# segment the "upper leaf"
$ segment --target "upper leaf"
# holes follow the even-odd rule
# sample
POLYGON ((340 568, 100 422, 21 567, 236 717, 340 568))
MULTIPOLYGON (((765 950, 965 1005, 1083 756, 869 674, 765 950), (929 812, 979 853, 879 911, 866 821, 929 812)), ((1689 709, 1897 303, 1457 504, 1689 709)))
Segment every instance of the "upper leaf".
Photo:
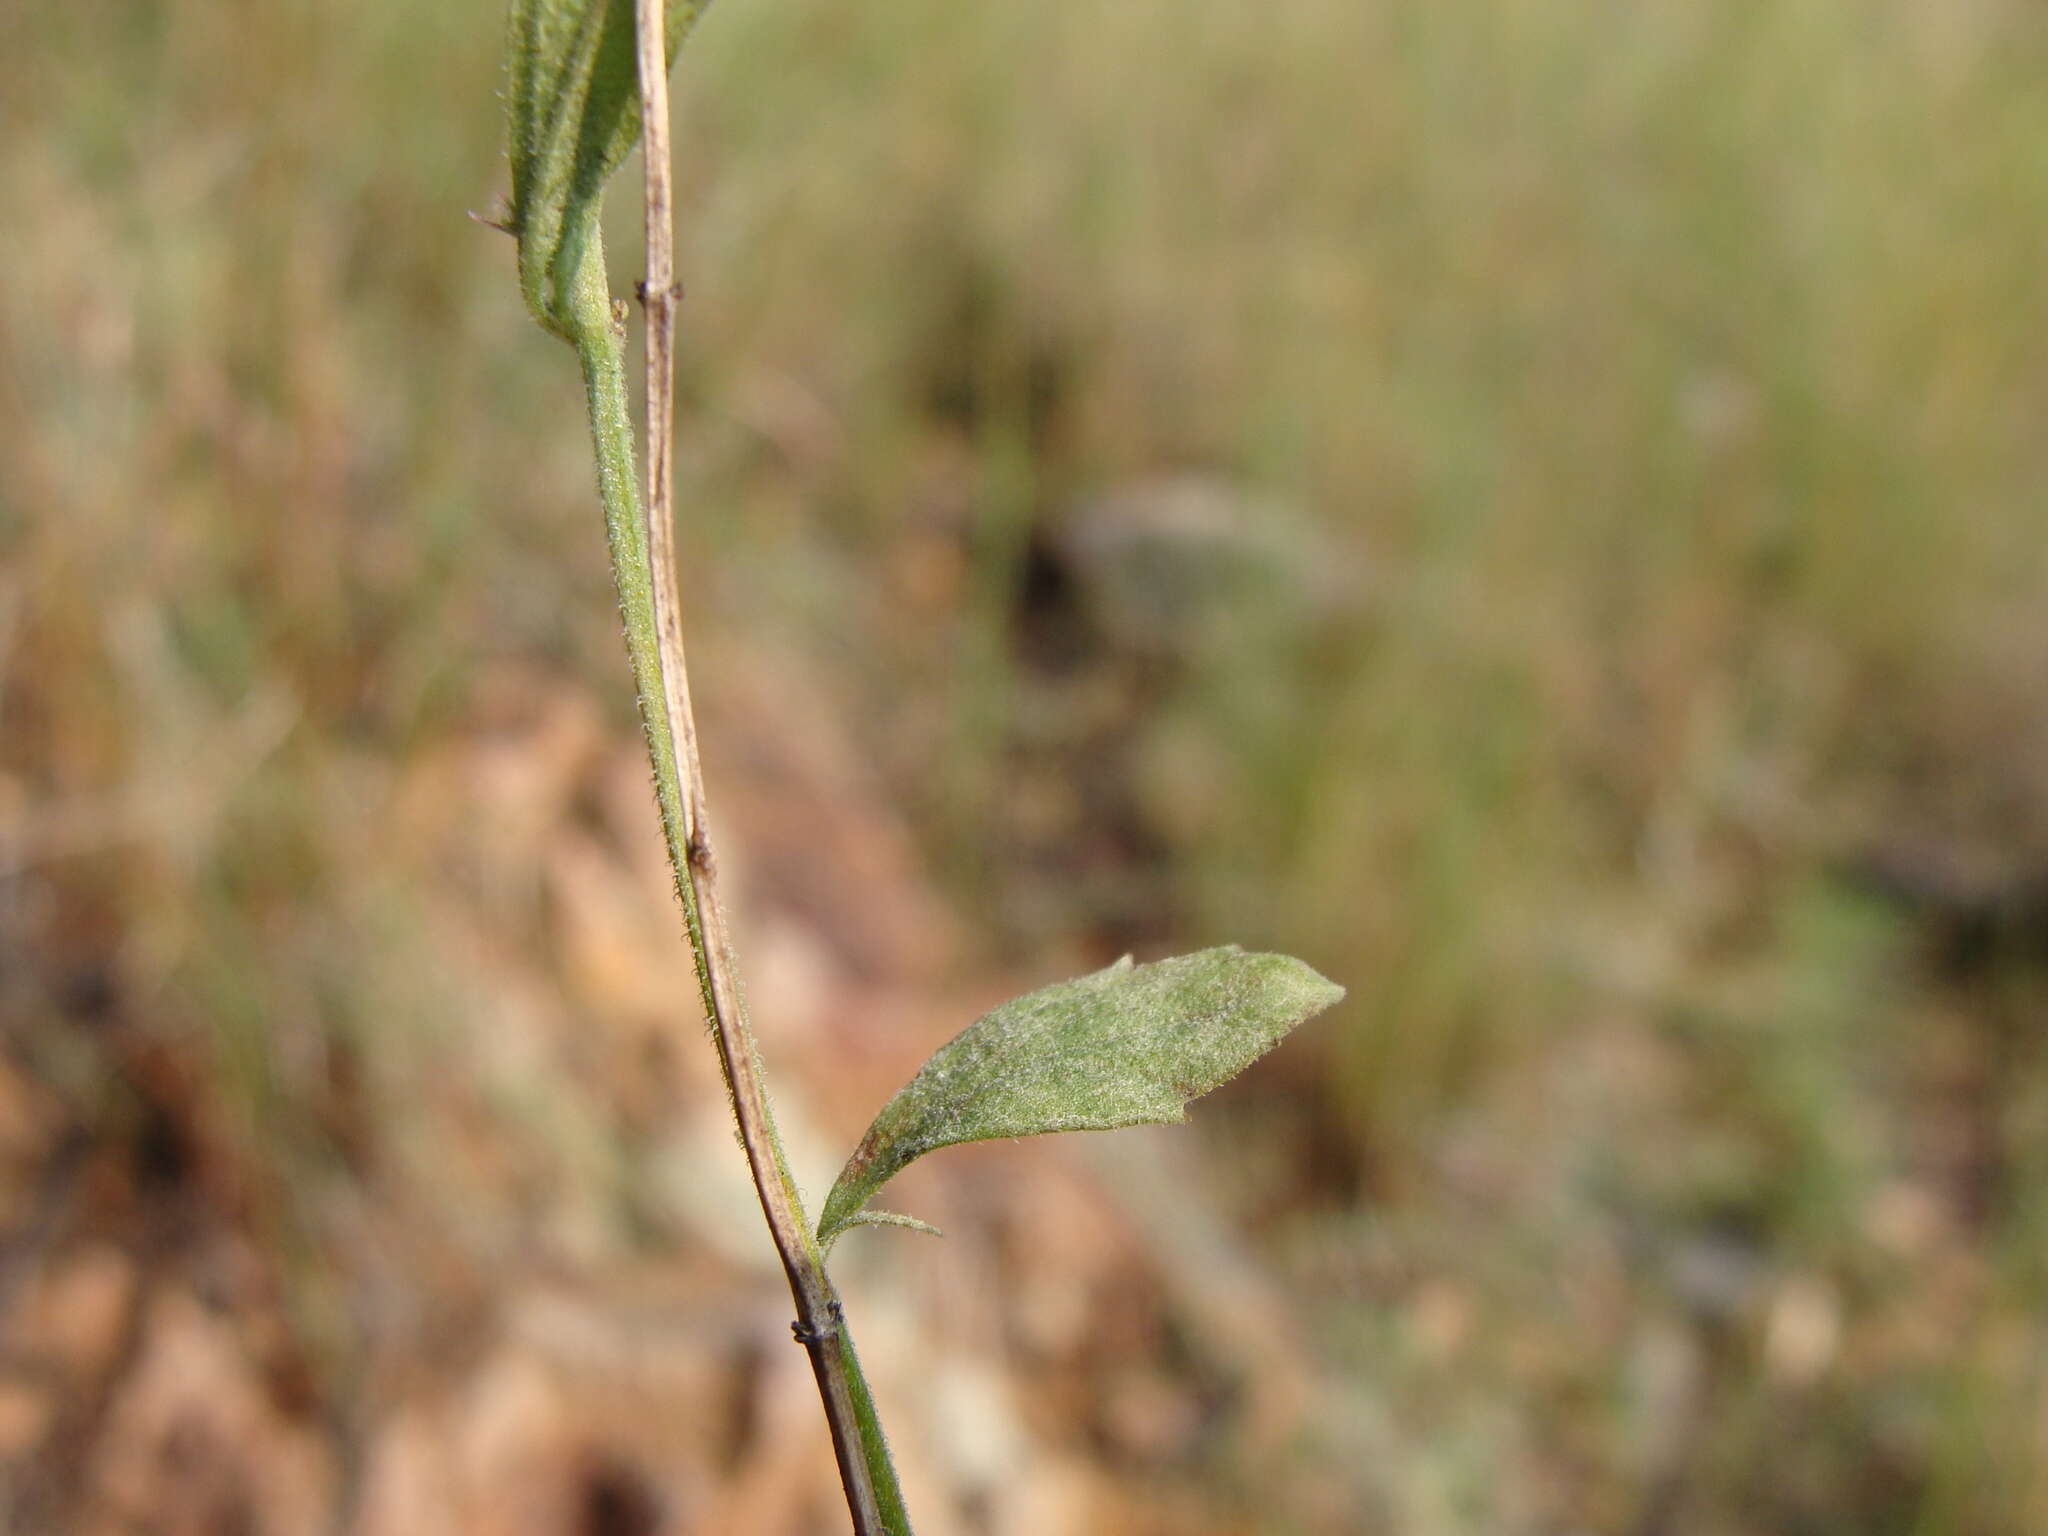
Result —
MULTIPOLYGON (((575 319, 570 294, 593 249, 603 186, 639 136, 641 121, 635 42, 634 0, 512 0, 507 55, 508 136, 513 187, 507 225, 518 238, 521 282, 529 308, 543 327, 574 340, 575 319)), ((706 0, 666 0, 664 16, 667 57, 671 61, 706 0)))
POLYGON ((936 1052, 878 1114, 831 1190, 820 1221, 818 1239, 826 1245, 855 1221, 866 1202, 898 1171, 925 1152, 961 1142, 1182 1120, 1185 1103, 1233 1077, 1300 1023, 1341 999, 1344 991, 1298 960, 1275 954, 1248 954, 1232 945, 1138 967, 1127 958, 1099 972, 1016 998, 977 1020, 936 1052))

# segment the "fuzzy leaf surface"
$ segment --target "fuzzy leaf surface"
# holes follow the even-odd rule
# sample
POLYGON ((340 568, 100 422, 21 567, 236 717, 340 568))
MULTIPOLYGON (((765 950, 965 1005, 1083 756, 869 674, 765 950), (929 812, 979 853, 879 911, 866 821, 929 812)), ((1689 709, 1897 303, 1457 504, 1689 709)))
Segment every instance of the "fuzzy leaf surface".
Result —
POLYGON ((863 1206, 896 1172, 926 1152, 963 1142, 1181 1121, 1186 1102, 1231 1079, 1297 1025, 1341 999, 1344 990, 1291 956, 1248 953, 1232 945, 1140 966, 1127 959, 1093 974, 1026 994, 986 1014, 937 1051, 876 1117, 826 1199, 818 1239, 826 1245, 858 1219, 863 1206))
MULTIPOLYGON (((634 0, 512 0, 507 47, 508 134, 513 190, 507 224, 518 239, 521 284, 530 310, 542 326, 574 341, 577 318, 570 296, 586 259, 594 252, 603 187, 639 136, 641 123, 635 44, 634 0)), ((664 15, 667 56, 671 62, 706 0, 666 0, 664 15)))

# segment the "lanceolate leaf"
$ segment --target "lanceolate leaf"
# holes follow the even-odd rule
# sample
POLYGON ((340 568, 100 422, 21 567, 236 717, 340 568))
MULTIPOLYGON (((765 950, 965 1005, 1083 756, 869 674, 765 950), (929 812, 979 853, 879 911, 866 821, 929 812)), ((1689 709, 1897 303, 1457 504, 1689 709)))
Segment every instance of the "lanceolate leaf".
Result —
POLYGON ((1180 1121, 1186 1102, 1232 1078, 1298 1024, 1339 1000, 1344 991, 1301 962, 1282 955, 1245 953, 1234 945, 1140 966, 1126 959, 1104 970, 1028 994, 991 1011, 938 1050, 877 1116, 827 1198, 817 1235, 823 1245, 860 1220, 863 1206, 896 1172, 927 1151, 968 1141, 1180 1121))
MULTIPOLYGON (((507 223, 518 239, 521 282, 530 310, 543 326, 573 340, 575 320, 570 295, 586 260, 594 257, 601 190, 640 134, 640 114, 634 33, 634 0, 512 0, 508 49, 507 84, 512 195, 507 223)), ((667 0, 664 16, 668 57, 672 59, 705 0, 667 0)))

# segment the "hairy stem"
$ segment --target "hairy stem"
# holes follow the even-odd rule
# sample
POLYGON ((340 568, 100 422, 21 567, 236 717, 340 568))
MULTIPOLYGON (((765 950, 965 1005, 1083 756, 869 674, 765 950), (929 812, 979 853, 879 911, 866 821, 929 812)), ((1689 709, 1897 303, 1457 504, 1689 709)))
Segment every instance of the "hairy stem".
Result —
MULTIPOLYGON (((909 1536, 893 1472, 836 1298, 773 1124, 756 1045, 741 994, 709 837, 705 790, 686 669, 673 550, 673 328, 677 293, 673 270, 669 119, 662 7, 657 0, 638 0, 635 53, 643 108, 646 276, 640 291, 648 320, 646 371, 647 483, 644 518, 631 505, 631 448, 618 339, 604 299, 605 323, 580 341, 614 564, 669 853, 709 1019, 750 1171, 797 1309, 795 1332, 811 1358, 856 1536, 909 1536)), ((604 289, 601 262, 594 277, 601 296, 604 289)))
POLYGON ((870 1455, 850 1379, 851 1369, 839 1309, 786 1164, 763 1089, 758 1055, 739 990, 703 814, 703 794, 685 678, 679 666, 663 662, 661 611, 675 624, 672 583, 657 581, 634 475, 634 458, 621 338, 614 326, 602 277, 602 251, 593 243, 574 287, 575 343, 583 370, 612 566, 666 842, 698 974, 700 991, 754 1183, 798 1310, 797 1334, 811 1354, 857 1536, 900 1536, 878 1515, 870 1455))

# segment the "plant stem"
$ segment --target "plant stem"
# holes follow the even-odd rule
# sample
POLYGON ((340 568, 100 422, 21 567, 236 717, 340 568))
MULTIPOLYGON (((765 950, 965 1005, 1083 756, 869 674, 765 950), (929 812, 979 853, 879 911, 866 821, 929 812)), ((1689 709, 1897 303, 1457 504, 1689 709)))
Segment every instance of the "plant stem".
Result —
MULTIPOLYGON (((580 343, 603 485, 609 459, 617 485, 604 485, 614 563, 667 843, 706 1008, 749 1168, 798 1312, 795 1330, 813 1366, 856 1536, 907 1536, 901 1501, 836 1297, 774 1127, 755 1041, 742 998, 709 836, 705 790, 685 659, 673 550, 673 331, 677 293, 673 270, 671 170, 664 21, 662 0, 636 0, 636 49, 644 131, 646 276, 640 291, 648 322, 645 390, 648 442, 645 517, 617 516, 631 502, 631 450, 618 337, 608 318, 589 343, 580 343), (896 1519, 885 1527, 880 1504, 890 1504, 896 1519), (885 1490, 878 1504, 876 1459, 885 1490)), ((600 259, 595 285, 605 291, 600 259)))
POLYGON ((704 820, 701 775, 694 775, 695 793, 687 791, 680 763, 694 760, 694 724, 679 668, 663 664, 650 545, 633 479, 634 463, 621 342, 602 281, 603 253, 594 241, 583 265, 597 274, 594 285, 582 271, 575 285, 575 344, 582 363, 614 576, 668 852, 697 969, 700 989, 753 1181, 798 1309, 798 1335, 809 1348, 858 1536, 897 1536, 880 1522, 851 1391, 835 1299, 811 1239, 763 1092, 758 1056, 740 999, 704 820))

